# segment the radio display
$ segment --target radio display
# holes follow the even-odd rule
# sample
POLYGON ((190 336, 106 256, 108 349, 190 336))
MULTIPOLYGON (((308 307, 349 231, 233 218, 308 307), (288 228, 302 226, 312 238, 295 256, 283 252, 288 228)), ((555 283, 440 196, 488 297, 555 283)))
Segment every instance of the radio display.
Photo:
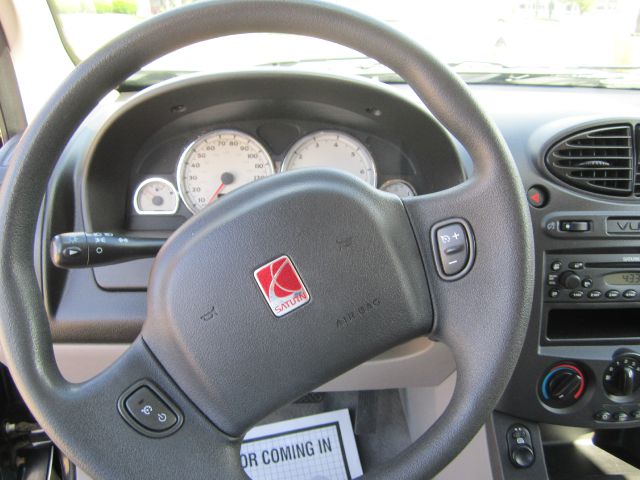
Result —
POLYGON ((604 280, 606 284, 611 285, 640 285, 640 272, 620 272, 616 273, 612 273, 604 275, 604 280))

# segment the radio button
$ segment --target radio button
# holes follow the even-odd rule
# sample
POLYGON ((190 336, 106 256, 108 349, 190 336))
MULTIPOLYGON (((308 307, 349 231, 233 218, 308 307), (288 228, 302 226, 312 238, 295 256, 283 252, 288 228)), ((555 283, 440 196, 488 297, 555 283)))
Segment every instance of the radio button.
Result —
POLYGON ((598 290, 593 290, 588 293, 588 298, 592 299, 596 299, 601 298, 602 294, 602 292, 598 290))
POLYGON ((625 291, 624 290, 623 296, 628 299, 635 298, 637 295, 637 291, 633 290, 634 289, 630 289, 625 291))
POLYGON ((569 268, 573 270, 579 270, 584 268, 584 262, 570 262, 568 265, 569 268))
POLYGON ((590 288, 593 286, 593 282, 592 279, 584 279, 582 282, 582 286, 585 288, 590 288))
POLYGON ((570 292, 569 296, 573 299, 579 299, 583 297, 584 295, 584 291, 580 290, 578 290, 570 292))
POLYGON ((567 289, 572 290, 578 288, 581 284, 581 278, 575 273, 571 271, 567 271, 562 273, 559 279, 560 285, 567 289))
POLYGON ((559 291, 558 289, 553 288, 549 290, 548 294, 550 298, 556 298, 558 297, 560 292, 559 291))
POLYGON ((555 261, 551 263, 550 267, 551 271, 556 272, 562 269, 562 262, 558 261, 555 261))
POLYGON ((620 294, 621 293, 617 290, 610 290, 606 292, 605 296, 609 299, 615 299, 619 298, 620 294))

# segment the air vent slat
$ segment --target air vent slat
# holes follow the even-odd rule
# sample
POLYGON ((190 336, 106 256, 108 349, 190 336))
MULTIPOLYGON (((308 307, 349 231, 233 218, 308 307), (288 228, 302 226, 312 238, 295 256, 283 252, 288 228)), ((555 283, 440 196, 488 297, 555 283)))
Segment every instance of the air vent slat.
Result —
POLYGON ((574 186, 588 191, 618 196, 628 196, 632 194, 636 182, 636 178, 640 178, 640 171, 634 172, 632 132, 630 125, 617 125, 613 126, 599 127, 589 130, 580 132, 565 138, 551 147, 545 158, 546 165, 553 174, 562 180, 574 186))
POLYGON ((608 163, 614 161, 624 162, 624 166, 629 159, 629 155, 625 156, 620 156, 616 155, 608 156, 603 155, 593 156, 594 155, 588 156, 569 156, 565 155, 561 156, 555 155, 554 156, 559 162, 568 161, 576 161, 580 162, 587 161, 604 161, 608 163))
POLYGON ((629 150, 631 147, 627 145, 613 146, 615 145, 596 145, 590 144, 588 145, 575 143, 568 143, 565 145, 571 149, 582 149, 587 147, 590 149, 614 149, 629 150))
POLYGON ((593 136, 587 135, 587 137, 585 138, 592 139, 625 139, 630 138, 626 135, 617 135, 597 136, 593 136))
POLYGON ((569 165, 558 165, 557 168, 565 170, 580 170, 599 171, 597 170, 604 171, 610 171, 619 170, 631 172, 631 169, 627 167, 613 167, 591 166, 569 165))

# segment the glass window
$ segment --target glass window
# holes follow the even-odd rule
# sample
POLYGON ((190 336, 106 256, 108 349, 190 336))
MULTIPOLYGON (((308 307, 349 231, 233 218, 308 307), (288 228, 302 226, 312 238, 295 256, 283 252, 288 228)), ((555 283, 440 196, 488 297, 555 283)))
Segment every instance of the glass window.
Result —
MULTIPOLYGON (((633 88, 640 87, 640 0, 396 0, 390 1, 341 0, 334 2, 373 16, 404 32, 452 66, 469 82, 529 84, 576 85, 633 88)), ((373 61, 345 48, 314 39, 300 38, 293 42, 286 35, 260 34, 229 37, 201 43, 175 52, 148 66, 148 70, 171 72, 224 70, 261 65, 301 66, 310 69, 371 76, 393 81, 395 77, 373 61)), ((63 37, 78 60, 85 58, 109 40, 149 17, 195 0, 49 0, 63 37)))

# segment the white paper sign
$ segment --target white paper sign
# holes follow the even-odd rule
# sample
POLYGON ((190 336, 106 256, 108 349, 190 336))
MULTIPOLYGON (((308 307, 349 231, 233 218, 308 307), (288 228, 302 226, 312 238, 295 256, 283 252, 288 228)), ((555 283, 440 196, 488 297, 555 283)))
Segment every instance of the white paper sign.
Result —
POLYGON ((348 480, 361 476, 362 471, 348 410, 344 409, 255 427, 247 433, 241 448, 241 462, 245 471, 252 480, 348 480))

